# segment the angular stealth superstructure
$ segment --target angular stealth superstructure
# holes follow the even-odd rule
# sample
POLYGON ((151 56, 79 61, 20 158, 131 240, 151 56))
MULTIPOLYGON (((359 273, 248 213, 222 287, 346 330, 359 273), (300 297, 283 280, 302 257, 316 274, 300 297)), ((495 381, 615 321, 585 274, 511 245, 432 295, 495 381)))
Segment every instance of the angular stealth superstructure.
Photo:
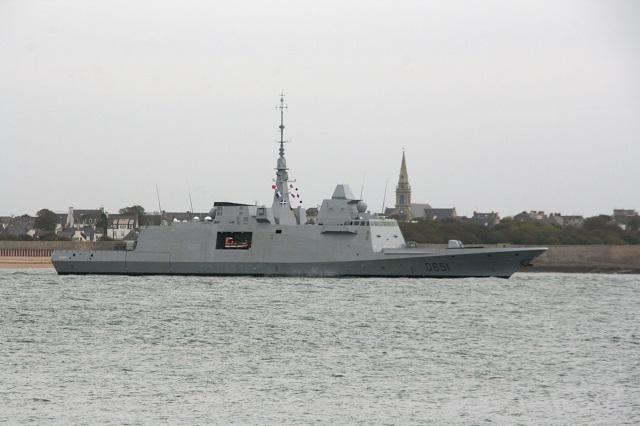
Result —
POLYGON ((271 207, 222 202, 216 202, 205 221, 175 222, 167 226, 155 226, 141 229, 138 240, 125 250, 101 251, 77 250, 57 250, 52 255, 52 263, 59 274, 184 275, 322 276, 385 277, 508 277, 542 253, 547 248, 464 248, 459 242, 451 241, 448 248, 420 249, 407 247, 397 222, 368 212, 366 203, 355 198, 348 185, 337 185, 332 198, 322 201, 315 224, 305 224, 300 207, 292 205, 292 183, 289 179, 284 147, 284 100, 280 97, 280 145, 274 185, 274 198, 271 207))

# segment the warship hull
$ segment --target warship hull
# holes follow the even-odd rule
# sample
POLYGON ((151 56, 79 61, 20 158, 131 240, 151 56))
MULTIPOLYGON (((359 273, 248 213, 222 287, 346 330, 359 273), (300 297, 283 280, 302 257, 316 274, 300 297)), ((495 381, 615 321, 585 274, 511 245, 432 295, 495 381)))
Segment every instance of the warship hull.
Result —
POLYGON ((298 276, 321 277, 405 277, 428 278, 493 277, 508 278, 524 265, 518 260, 525 257, 531 258, 543 252, 526 252, 521 249, 513 252, 495 253, 493 259, 483 258, 467 254, 462 256, 457 261, 452 261, 451 256, 433 254, 408 258, 360 261, 299 263, 274 263, 254 262, 232 263, 198 262, 172 262, 164 257, 150 254, 145 261, 136 260, 137 256, 128 256, 124 254, 106 255, 102 252, 84 252, 97 255, 93 261, 71 260, 72 252, 59 251, 54 259, 55 270, 61 275, 75 274, 150 275, 249 276, 298 276), (443 269, 434 271, 434 266, 443 269), (155 256, 158 260, 152 261, 155 256))
POLYGON ((58 274, 179 275, 219 276, 298 276, 321 277, 409 277, 422 278, 499 277, 508 278, 547 249, 543 248, 435 248, 431 249, 391 247, 397 238, 397 228, 379 229, 348 226, 340 232, 316 225, 303 226, 223 227, 205 222, 176 224, 169 227, 154 227, 143 229, 135 249, 106 251, 76 250, 61 250, 53 252, 52 261, 58 274), (251 242, 246 249, 231 249, 215 242, 231 234, 250 236, 251 242))
POLYGON ((526 257, 530 259, 545 251, 539 250, 534 252, 521 250, 511 252, 495 253, 492 260, 467 254, 452 263, 450 255, 419 255, 409 258, 360 261, 299 263, 275 263, 253 262, 231 263, 167 261, 163 256, 159 256, 157 261, 150 260, 156 255, 149 255, 145 261, 139 261, 136 257, 123 254, 107 255, 103 252, 84 252, 97 255, 94 261, 72 260, 68 257, 73 252, 59 251, 53 261, 56 270, 59 275, 87 275, 91 274, 112 275, 180 275, 211 276, 275 276, 338 277, 389 277, 440 278, 489 277, 508 278, 525 264, 519 260, 526 257), (442 270, 433 270, 435 264, 436 269, 445 265, 442 270))

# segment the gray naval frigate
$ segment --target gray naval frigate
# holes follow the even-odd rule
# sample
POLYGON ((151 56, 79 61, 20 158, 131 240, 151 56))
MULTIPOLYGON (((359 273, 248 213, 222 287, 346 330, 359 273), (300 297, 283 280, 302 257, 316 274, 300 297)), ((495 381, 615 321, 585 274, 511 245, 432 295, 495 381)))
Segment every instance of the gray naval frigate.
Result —
POLYGON ((300 207, 292 208, 292 200, 296 200, 293 181, 289 178, 284 146, 284 99, 280 98, 280 146, 273 189, 274 195, 271 207, 227 202, 216 202, 206 218, 185 222, 174 222, 166 225, 141 228, 137 240, 119 250, 56 250, 52 255, 52 262, 58 274, 180 275, 247 276, 392 277, 509 277, 547 249, 545 248, 500 248, 464 247, 459 241, 451 240, 446 248, 416 248, 407 246, 396 220, 369 213, 365 202, 355 197, 347 185, 338 184, 330 199, 324 199, 314 223, 307 223, 300 207))

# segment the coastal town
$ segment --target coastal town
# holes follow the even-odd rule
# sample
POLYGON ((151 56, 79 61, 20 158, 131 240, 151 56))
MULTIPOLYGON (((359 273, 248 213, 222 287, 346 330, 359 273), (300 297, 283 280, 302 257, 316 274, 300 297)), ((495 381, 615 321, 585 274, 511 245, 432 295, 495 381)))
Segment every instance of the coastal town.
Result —
MULTIPOLYGON (((166 222, 203 220, 210 214, 206 212, 154 212, 144 215, 121 213, 110 213, 101 208, 95 209, 77 209, 70 207, 68 213, 58 213, 52 212, 56 222, 49 221, 47 226, 39 227, 38 215, 0 216, 0 240, 60 240, 75 241, 130 240, 135 238, 140 226, 159 225, 163 219, 166 222)), ((524 211, 513 216, 501 219, 498 212, 475 212, 472 217, 457 216, 454 208, 432 208, 422 204, 411 204, 408 206, 396 205, 396 207, 387 209, 388 217, 395 218, 401 222, 415 223, 419 220, 436 221, 444 219, 474 222, 490 228, 506 220, 528 223, 547 224, 563 228, 564 227, 582 228, 586 219, 581 215, 563 215, 559 213, 546 213, 542 211, 524 211), (394 210, 406 212, 410 215, 401 216, 394 214, 394 210)), ((623 230, 627 228, 636 229, 640 218, 636 210, 613 209, 608 225, 618 227, 623 230)), ((317 215, 318 208, 306 208, 306 221, 311 224, 317 215)), ((121 209, 123 211, 132 210, 144 211, 139 205, 121 209)), ((46 214, 51 211, 44 209, 37 213, 46 214)))
MULTIPOLYGON (((173 211, 153 212, 149 213, 140 205, 121 208, 117 213, 111 213, 102 208, 79 208, 69 207, 68 212, 53 212, 44 208, 35 214, 0 216, 0 240, 24 240, 84 241, 88 242, 120 240, 136 240, 140 227, 178 222, 205 220, 212 212, 173 211)), ((395 205, 384 209, 380 215, 398 220, 401 224, 422 221, 430 222, 442 220, 478 224, 484 227, 492 228, 504 221, 519 223, 545 224, 560 228, 582 229, 587 218, 580 215, 564 215, 558 212, 548 213, 541 211, 524 211, 502 218, 498 212, 474 212, 471 217, 458 216, 455 207, 433 207, 428 203, 412 202, 412 193, 405 155, 403 151, 398 182, 395 193, 395 205)), ((635 209, 622 209, 612 208, 612 215, 601 215, 591 222, 603 222, 604 226, 617 228, 623 230, 637 231, 640 227, 640 217, 635 209)), ((304 209, 307 223, 314 223, 318 214, 318 207, 304 209)))

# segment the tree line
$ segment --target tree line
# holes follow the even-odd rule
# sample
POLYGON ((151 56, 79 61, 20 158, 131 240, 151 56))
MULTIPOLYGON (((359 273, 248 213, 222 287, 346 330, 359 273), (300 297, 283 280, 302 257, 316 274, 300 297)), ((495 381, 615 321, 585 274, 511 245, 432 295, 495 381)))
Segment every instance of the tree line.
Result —
MULTIPOLYGON (((585 219, 582 228, 570 226, 563 227, 539 221, 522 222, 511 219, 504 219, 494 226, 489 227, 467 218, 450 218, 433 220, 419 219, 414 222, 400 222, 400 227, 406 241, 413 241, 423 244, 446 244, 450 239, 459 240, 466 244, 511 244, 534 245, 611 245, 640 244, 640 217, 629 218, 624 225, 624 230, 611 216, 600 215, 585 219)), ((37 214, 34 225, 36 229, 52 233, 41 237, 40 240, 69 240, 54 234, 57 224, 57 214, 47 209, 41 209, 37 214)), ((137 215, 139 226, 160 225, 160 214, 147 214, 144 208, 138 205, 121 208, 118 213, 126 215, 137 215)), ((106 214, 97 212, 95 218, 96 228, 104 231, 104 239, 109 239, 106 235, 108 220, 106 214)), ((0 240, 34 240, 30 235, 0 235, 0 240)))
POLYGON ((446 244, 450 239, 459 240, 466 244, 511 244, 534 245, 611 245, 640 244, 640 218, 633 218, 627 222, 624 229, 614 222, 611 216, 602 215, 585 219, 582 228, 570 226, 562 227, 539 221, 521 222, 510 219, 504 219, 492 228, 466 218, 430 220, 420 219, 412 223, 404 222, 400 223, 400 227, 406 240, 426 244, 446 244))

